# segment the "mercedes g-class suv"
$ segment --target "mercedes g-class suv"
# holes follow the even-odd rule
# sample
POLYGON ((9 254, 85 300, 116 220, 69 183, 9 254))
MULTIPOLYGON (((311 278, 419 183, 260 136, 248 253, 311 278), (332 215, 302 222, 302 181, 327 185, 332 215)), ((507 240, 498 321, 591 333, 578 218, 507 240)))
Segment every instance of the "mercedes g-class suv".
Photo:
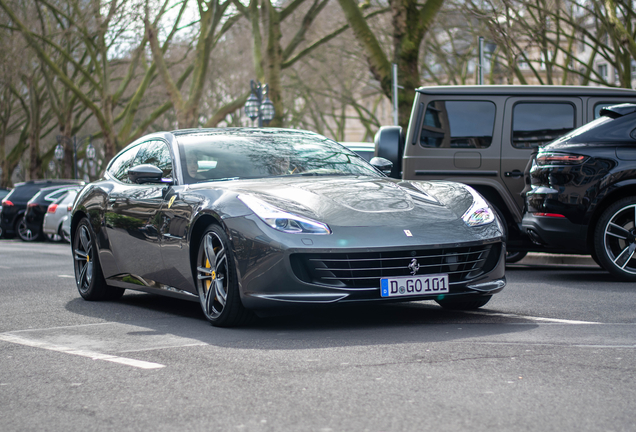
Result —
POLYGON ((375 154, 393 162, 392 177, 413 180, 454 180, 470 185, 482 194, 496 209, 508 227, 508 262, 519 261, 529 251, 541 251, 541 247, 531 242, 520 228, 523 215, 525 178, 524 173, 530 157, 537 148, 598 117, 602 107, 628 102, 636 103, 636 90, 600 87, 563 86, 452 86, 422 87, 417 90, 407 131, 398 126, 383 126, 375 136, 375 154))

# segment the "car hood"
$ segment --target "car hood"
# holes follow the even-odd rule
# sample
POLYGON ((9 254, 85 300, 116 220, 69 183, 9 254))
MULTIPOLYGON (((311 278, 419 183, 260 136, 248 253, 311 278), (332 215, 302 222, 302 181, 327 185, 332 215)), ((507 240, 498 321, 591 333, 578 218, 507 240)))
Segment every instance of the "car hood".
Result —
MULTIPOLYGON (((418 223, 434 224, 438 222, 446 223, 460 219, 473 202, 472 196, 464 186, 458 183, 446 182, 416 182, 402 181, 378 177, 333 176, 329 177, 306 177, 259 179, 258 181, 242 180, 224 183, 223 187, 231 190, 238 195, 249 194, 284 210, 320 221, 333 226, 385 226, 406 227, 418 223)), ((210 187, 220 187, 219 183, 209 184, 210 187)))

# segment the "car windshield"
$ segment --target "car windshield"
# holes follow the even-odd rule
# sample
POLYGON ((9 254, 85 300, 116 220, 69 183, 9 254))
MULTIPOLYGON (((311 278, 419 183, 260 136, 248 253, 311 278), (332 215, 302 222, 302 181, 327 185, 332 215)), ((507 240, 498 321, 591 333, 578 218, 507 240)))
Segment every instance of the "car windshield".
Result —
POLYGON ((231 132, 223 134, 211 133, 192 134, 178 136, 185 183, 196 183, 205 181, 290 176, 347 175, 380 176, 379 172, 359 156, 334 141, 318 135, 284 130, 231 132))

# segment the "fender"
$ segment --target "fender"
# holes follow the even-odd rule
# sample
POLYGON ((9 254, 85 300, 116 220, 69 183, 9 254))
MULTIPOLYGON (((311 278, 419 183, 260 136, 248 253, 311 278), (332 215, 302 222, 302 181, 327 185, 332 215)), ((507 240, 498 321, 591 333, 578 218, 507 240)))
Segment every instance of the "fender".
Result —
MULTIPOLYGON (((619 181, 609 185, 599 192, 596 196, 592 205, 590 205, 586 219, 588 223, 596 219, 607 205, 617 199, 623 198, 629 194, 628 189, 632 194, 636 193, 636 178, 619 181), (619 192, 623 190, 627 191, 624 195, 619 192)), ((611 179, 611 175, 602 180, 611 179)))

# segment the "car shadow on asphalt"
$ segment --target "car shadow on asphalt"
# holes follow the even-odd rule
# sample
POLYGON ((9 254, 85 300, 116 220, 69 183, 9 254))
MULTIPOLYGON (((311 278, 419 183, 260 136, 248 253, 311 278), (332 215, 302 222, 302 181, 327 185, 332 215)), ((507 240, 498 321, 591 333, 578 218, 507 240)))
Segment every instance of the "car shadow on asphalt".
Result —
POLYGON ((528 272, 540 272, 542 279, 557 282, 571 282, 583 284, 572 288, 575 289, 586 289, 603 290, 612 289, 623 290, 628 289, 633 290, 633 283, 619 280, 600 267, 590 266, 539 265, 516 265, 507 265, 506 270, 509 277, 515 273, 528 272), (594 284, 592 287, 586 284, 594 284))
POLYGON ((396 303, 381 305, 350 305, 299 311, 282 315, 258 318, 251 325, 230 329, 212 327, 203 316, 198 303, 149 294, 131 293, 114 302, 87 302, 79 298, 67 302, 66 309, 70 312, 101 319, 114 323, 136 326, 133 332, 127 331, 126 335, 137 335, 168 334, 190 340, 194 339, 209 345, 232 348, 268 350, 305 349, 347 346, 359 346, 410 343, 439 342, 486 337, 490 338, 497 335, 527 331, 537 327, 536 322, 520 317, 499 315, 496 309, 481 308, 477 313, 445 310, 431 302, 396 303))

